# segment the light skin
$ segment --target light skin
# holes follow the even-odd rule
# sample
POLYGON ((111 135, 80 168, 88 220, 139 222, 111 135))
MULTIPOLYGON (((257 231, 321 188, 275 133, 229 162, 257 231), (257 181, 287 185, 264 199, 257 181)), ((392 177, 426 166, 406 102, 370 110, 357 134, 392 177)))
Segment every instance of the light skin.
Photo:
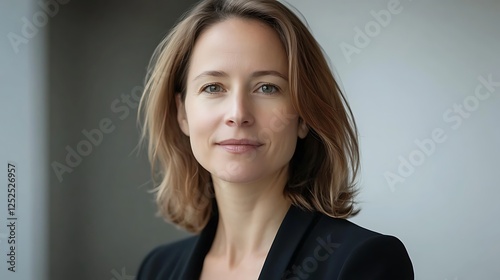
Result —
POLYGON ((261 22, 247 19, 232 18, 211 26, 202 33, 197 40, 191 56, 187 79, 186 97, 183 103, 177 94, 178 121, 182 131, 189 137, 195 159, 211 174, 219 210, 219 221, 213 244, 205 260, 201 279, 209 279, 213 275, 239 280, 244 275, 252 279, 257 278, 279 227, 291 203, 282 195, 288 176, 288 166, 295 150, 297 139, 306 137, 308 131, 307 126, 299 120, 298 114, 292 107, 288 90, 288 61, 285 50, 276 32, 261 22), (224 140, 245 138, 260 142, 260 146, 244 153, 232 153, 217 144, 224 140))

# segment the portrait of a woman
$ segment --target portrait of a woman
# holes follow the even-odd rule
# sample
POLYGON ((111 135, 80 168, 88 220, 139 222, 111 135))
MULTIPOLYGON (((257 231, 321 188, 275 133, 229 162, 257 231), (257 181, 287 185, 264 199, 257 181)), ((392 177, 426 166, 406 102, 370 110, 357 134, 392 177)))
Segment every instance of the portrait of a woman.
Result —
POLYGON ((159 213, 167 221, 194 235, 184 239, 156 247, 143 259, 137 276, 138 280, 169 279, 218 279, 357 279, 399 280, 414 279, 412 263, 403 243, 396 237, 372 231, 346 220, 361 211, 356 207, 357 179, 360 164, 357 130, 352 112, 319 45, 303 22, 286 6, 275 0, 203 0, 185 14, 160 44, 155 52, 149 70, 139 112, 143 118, 143 140, 147 140, 148 153, 156 183, 154 191, 159 213))

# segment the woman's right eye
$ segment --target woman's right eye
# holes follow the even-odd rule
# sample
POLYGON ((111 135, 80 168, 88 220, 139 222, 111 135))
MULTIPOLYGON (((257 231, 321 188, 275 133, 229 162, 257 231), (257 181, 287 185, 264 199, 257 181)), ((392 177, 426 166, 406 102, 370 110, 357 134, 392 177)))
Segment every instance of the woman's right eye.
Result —
POLYGON ((221 91, 221 86, 217 84, 210 84, 208 85, 204 87, 203 87, 202 91, 208 93, 216 93, 221 91))

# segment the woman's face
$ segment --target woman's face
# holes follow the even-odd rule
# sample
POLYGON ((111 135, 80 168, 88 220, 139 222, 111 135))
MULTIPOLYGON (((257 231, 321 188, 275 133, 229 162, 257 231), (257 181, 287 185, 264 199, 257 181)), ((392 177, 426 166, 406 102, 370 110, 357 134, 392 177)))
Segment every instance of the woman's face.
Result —
POLYGON ((288 88, 288 62, 285 50, 274 30, 260 22, 255 20, 233 18, 213 25, 204 31, 197 40, 191 56, 187 79, 186 100, 183 104, 177 94, 178 120, 182 131, 189 137, 194 156, 201 165, 212 174, 212 178, 234 183, 247 183, 273 179, 281 171, 285 170, 295 150, 297 137, 305 138, 308 129, 304 123, 299 124, 297 112, 292 108, 288 88), (246 139, 251 142, 232 143, 223 141, 246 139))

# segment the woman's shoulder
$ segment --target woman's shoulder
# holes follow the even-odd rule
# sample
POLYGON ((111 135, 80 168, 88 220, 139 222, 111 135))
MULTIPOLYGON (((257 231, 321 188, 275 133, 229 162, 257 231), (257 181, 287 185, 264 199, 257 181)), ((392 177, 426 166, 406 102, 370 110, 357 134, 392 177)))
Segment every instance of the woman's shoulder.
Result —
POLYGON ((319 214, 319 218, 311 231, 312 236, 325 236, 347 247, 352 249, 366 243, 382 243, 391 244, 397 247, 404 247, 404 246, 400 239, 392 235, 375 231, 364 227, 346 219, 329 217, 329 216, 323 214, 319 214))
POLYGON ((152 275, 160 275, 163 270, 172 271, 182 268, 189 258, 189 254, 194 247, 198 236, 192 236, 180 240, 163 244, 154 248, 146 254, 139 267, 137 278, 138 280, 143 279, 152 279, 152 275))
POLYGON ((378 278, 370 278, 370 275, 383 275, 382 279, 413 279, 413 267, 408 253, 402 241, 398 238, 392 235, 378 232, 368 229, 346 219, 334 218, 321 214, 319 214, 315 223, 307 235, 306 242, 308 243, 301 257, 305 259, 309 256, 315 256, 320 252, 324 252, 329 256, 325 262, 338 267, 338 275, 339 279, 380 279, 378 278))
POLYGON ((318 216, 317 222, 314 229, 315 231, 335 234, 338 239, 357 241, 361 241, 365 239, 383 235, 385 234, 364 227, 353 222, 349 220, 341 218, 335 218, 319 213, 318 216))

